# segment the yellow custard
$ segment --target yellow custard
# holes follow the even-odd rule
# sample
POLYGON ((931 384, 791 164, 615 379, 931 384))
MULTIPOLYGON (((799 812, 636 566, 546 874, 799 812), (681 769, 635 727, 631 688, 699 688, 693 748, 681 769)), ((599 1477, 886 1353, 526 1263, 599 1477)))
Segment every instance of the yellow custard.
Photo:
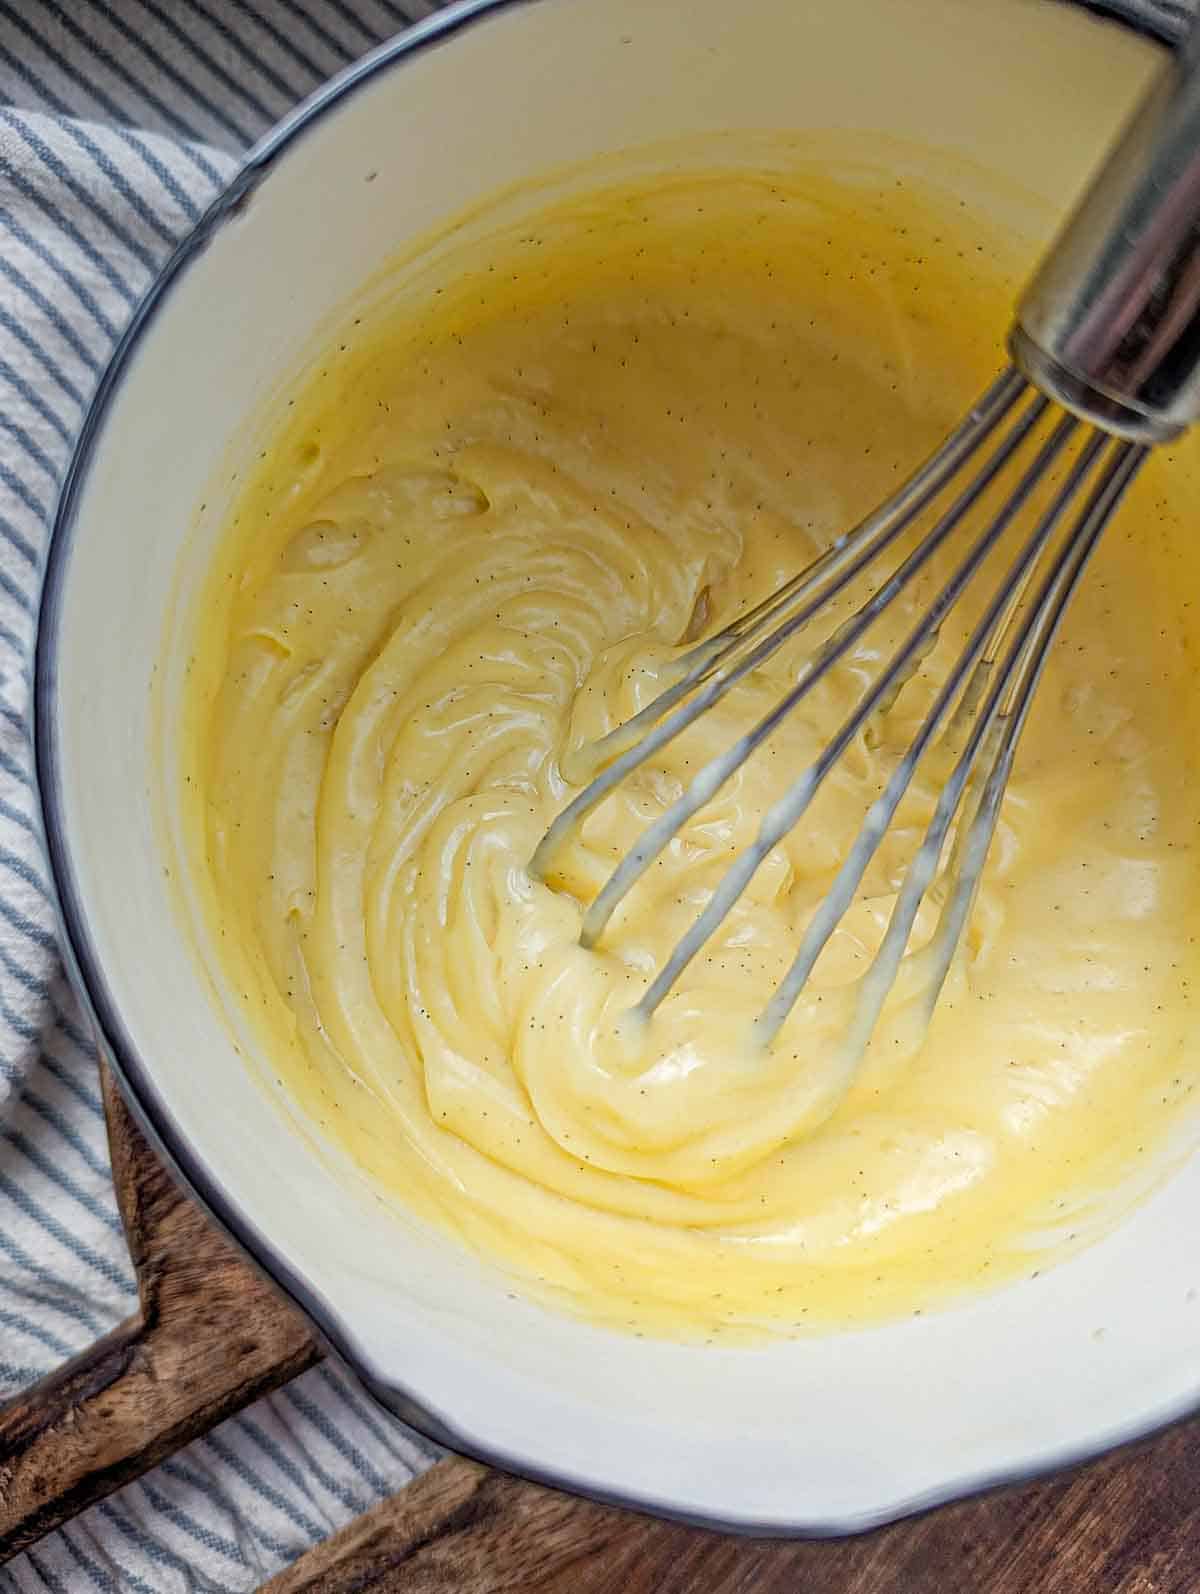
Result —
POLYGON ((538 838, 575 791, 571 753, 647 702, 688 637, 716 629, 797 571, 919 463, 999 367, 1013 290, 1028 257, 989 237, 954 199, 866 172, 797 170, 768 174, 713 170, 597 190, 442 258, 401 310, 364 316, 295 393, 223 540, 196 634, 186 774, 195 874, 221 960, 287 1089, 314 1122, 410 1211, 452 1233, 541 1299, 642 1332, 735 1336, 881 1318, 1032 1268, 1114 1216, 1113 1191, 1143 1187, 1197 1080, 1192 997, 1200 898, 1194 627, 1198 453, 1189 441, 1150 463, 1102 545, 1055 648, 1020 753, 967 943, 927 1034, 911 1023, 920 981, 910 964, 849 1093, 829 1088, 850 985, 875 948, 947 766, 925 769, 814 980, 768 1055, 748 1037, 870 803, 930 702, 974 611, 966 604, 895 705, 854 744, 805 821, 774 853, 638 1041, 618 1024, 774 802, 830 736, 966 544, 960 540, 736 779, 699 813, 629 898, 595 952, 577 945, 583 907, 646 825, 795 678, 798 648, 787 649, 597 810, 547 886, 525 872, 538 838))

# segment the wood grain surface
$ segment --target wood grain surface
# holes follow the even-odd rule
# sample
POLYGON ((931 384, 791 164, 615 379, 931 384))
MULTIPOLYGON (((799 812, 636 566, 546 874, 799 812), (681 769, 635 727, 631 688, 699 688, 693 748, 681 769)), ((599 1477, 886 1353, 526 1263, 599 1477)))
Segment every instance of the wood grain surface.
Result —
POLYGON ((181 1446, 310 1365, 320 1355, 307 1324, 180 1191, 139 1133, 106 1069, 103 1082, 115 1187, 139 1286, 139 1311, 112 1333, 20 1397, 0 1407, 0 1562, 140 1474, 181 1446))
POLYGON ((1153 1443, 1076 1473, 952 1507, 853 1540, 783 1543, 730 1538, 578 1501, 457 1459, 445 1461, 267 1584, 262 1594, 751 1594, 1196 1594, 1200 1584, 1200 1428, 1189 1423, 1153 1443))
MULTIPOLYGON (((263 1594, 1200 1594, 1200 1419, 1075 1473, 987 1496, 851 1540, 802 1543, 757 1541, 718 1535, 581 1501, 456 1458, 445 1460, 265 1585, 263 1594)), ((318 1353, 304 1322, 172 1184, 105 1078, 115 1178, 141 1289, 141 1312, 105 1342, 0 1411, 0 1560, 311 1363, 318 1353)))
POLYGON ((783 1543, 731 1538, 585 1503, 457 1459, 445 1461, 264 1586, 263 1594, 1196 1594, 1200 1584, 1200 1429, 1191 1423, 1145 1447, 1073 1474, 930 1513, 925 1517, 850 1540, 783 1543))

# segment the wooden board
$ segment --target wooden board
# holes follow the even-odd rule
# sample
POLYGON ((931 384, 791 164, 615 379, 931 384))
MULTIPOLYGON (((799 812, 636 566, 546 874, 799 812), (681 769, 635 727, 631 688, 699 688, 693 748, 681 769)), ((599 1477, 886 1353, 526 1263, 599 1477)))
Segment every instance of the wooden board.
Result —
MULTIPOLYGON (((1196 1594, 1200 1589, 1200 1419, 1084 1470, 952 1507, 853 1540, 787 1544, 725 1537, 583 1502, 456 1458, 444 1461, 266 1584, 263 1594, 1196 1594)), ((107 1074, 104 1083, 118 1196, 139 1281, 141 1311, 96 1347, 0 1410, 0 1562, 316 1360, 319 1352, 305 1322, 176 1189, 137 1130, 107 1074)))
POLYGON ((0 1562, 132 1479, 252 1401, 310 1366, 320 1355, 306 1323, 242 1257, 173 1182, 136 1127, 107 1068, 102 1081, 116 1194, 139 1287, 139 1311, 97 1344, 0 1409, 0 1562))

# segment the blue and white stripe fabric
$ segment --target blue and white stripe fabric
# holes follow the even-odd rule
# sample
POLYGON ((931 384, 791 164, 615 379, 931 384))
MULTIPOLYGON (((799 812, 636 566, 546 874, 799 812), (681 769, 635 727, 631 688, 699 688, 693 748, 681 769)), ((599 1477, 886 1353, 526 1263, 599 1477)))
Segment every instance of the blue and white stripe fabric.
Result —
MULTIPOLYGON (((0 0, 0 1397, 14 1393, 110 1328, 135 1307, 134 1282, 113 1197, 93 1046, 59 966, 46 868, 36 839, 27 726, 27 670, 42 559, 60 481, 90 393, 119 332, 167 253, 236 168, 239 152, 319 82, 433 7, 410 0, 0 0)), ((156 1594, 253 1589, 310 1545, 411 1478, 435 1451, 378 1410, 337 1370, 318 1368, 10 1563, 0 1574, 0 1590, 156 1594)))

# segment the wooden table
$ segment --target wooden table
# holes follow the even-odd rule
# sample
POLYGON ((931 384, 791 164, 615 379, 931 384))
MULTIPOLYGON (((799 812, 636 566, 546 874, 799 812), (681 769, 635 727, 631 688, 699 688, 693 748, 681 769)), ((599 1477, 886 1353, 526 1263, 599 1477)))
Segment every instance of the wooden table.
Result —
MULTIPOLYGON (((265 1585, 270 1594, 704 1594, 1200 1594, 1200 1424, 1200 1418, 1078 1472, 955 1506, 851 1540, 809 1543, 756 1541, 711 1534, 580 1501, 459 1459, 446 1459, 265 1585)), ((140 1288, 141 1311, 90 1350, 0 1410, 0 1562, 149 1468, 176 1449, 315 1362, 321 1354, 303 1317, 251 1268, 172 1181, 141 1137, 107 1072, 103 1078, 115 1183, 140 1288)))

